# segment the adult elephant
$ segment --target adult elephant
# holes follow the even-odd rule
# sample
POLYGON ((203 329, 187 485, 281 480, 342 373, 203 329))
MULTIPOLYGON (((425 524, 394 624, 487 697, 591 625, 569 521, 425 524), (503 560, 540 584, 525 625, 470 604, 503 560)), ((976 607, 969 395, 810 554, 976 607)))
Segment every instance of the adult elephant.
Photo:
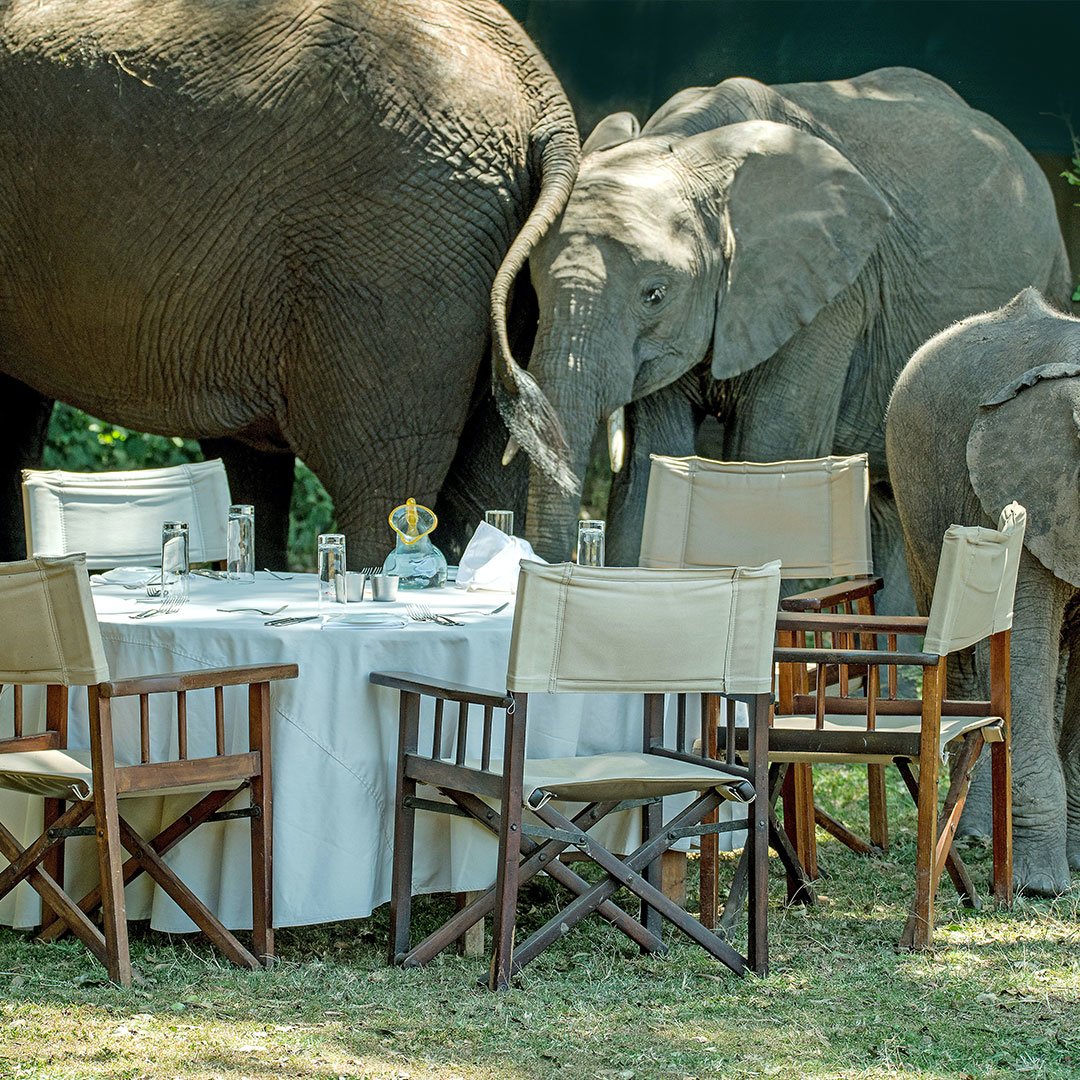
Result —
MULTIPOLYGON (((1015 498, 1028 509, 1028 523, 1017 583, 1011 646, 1015 860, 1017 884, 1035 894, 1057 894, 1069 887, 1069 869, 1080 869, 1080 320, 1053 310, 1030 288, 1002 308, 964 320, 926 342, 899 376, 888 410, 886 442, 891 478, 903 528, 911 577, 920 612, 927 613, 944 531, 952 522, 993 526, 1002 507, 1015 498), (1065 693, 1058 701, 1059 668, 1065 693)), ((979 833, 987 827, 981 810, 990 778, 978 774, 961 831, 979 833)), ((975 671, 987 697, 986 657, 976 657, 975 671)))
MULTIPOLYGON (((16 467, 33 462, 48 401, 55 398, 140 430, 215 440, 214 449, 242 446, 255 453, 301 455, 329 490, 354 563, 380 562, 391 544, 386 512, 408 496, 434 504, 456 451, 489 341, 489 291, 514 238, 528 248, 564 207, 576 173, 580 146, 571 107, 550 68, 521 29, 494 0, 397 0, 393 3, 299 0, 206 4, 177 0, 69 0, 47 4, 15 0, 0 4, 0 368, 0 471, 6 470, 0 558, 22 553, 16 467)), ((263 506, 289 481, 292 466, 251 465, 233 473, 234 496, 256 491, 263 506)))
POLYGON ((626 465, 617 477, 609 518, 614 559, 636 562, 650 452, 693 454, 696 430, 708 414, 720 416, 727 459, 769 460, 868 451, 875 480, 874 541, 878 564, 903 568, 902 544, 885 483, 884 413, 895 376, 919 344, 959 317, 1003 302, 1030 283, 1064 303, 1069 287, 1066 258, 1047 181, 1036 164, 1007 130, 932 77, 911 69, 883 69, 847 81, 769 86, 741 78, 676 94, 640 130, 630 114, 610 116, 587 139, 575 188, 562 215, 529 255, 541 318, 527 373, 519 367, 500 328, 502 297, 516 267, 506 264, 495 283, 496 389, 512 436, 531 456, 528 533, 539 553, 564 558, 571 547, 581 485, 595 426, 633 401, 626 465))

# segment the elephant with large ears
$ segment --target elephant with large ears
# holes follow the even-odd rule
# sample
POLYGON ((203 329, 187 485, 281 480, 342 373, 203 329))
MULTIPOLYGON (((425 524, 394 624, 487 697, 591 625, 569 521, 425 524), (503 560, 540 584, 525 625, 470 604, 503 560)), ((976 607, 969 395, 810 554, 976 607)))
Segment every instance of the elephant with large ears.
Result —
MULTIPOLYGON (((1001 508, 1015 498, 1028 509, 1028 522, 1016 589, 1011 649, 1014 837, 1017 885, 1032 894, 1053 895, 1069 888, 1069 869, 1080 869, 1080 320, 1051 309, 1034 289, 1026 289, 1001 309, 965 319, 926 342, 900 374, 889 406, 886 437, 890 474, 903 528, 912 584, 920 611, 927 612, 944 530, 952 523, 993 525, 1001 508)), ((960 832, 988 833, 988 769, 979 768, 960 832)), ((964 690, 975 680, 987 695, 987 658, 977 653, 949 675, 964 690)))
POLYGON ((610 561, 636 562, 650 452, 693 454, 698 427, 709 414, 721 418, 726 459, 769 460, 868 451, 875 480, 875 554, 880 567, 903 569, 902 547, 895 512, 888 502, 883 434, 885 409, 896 374, 920 343, 959 317, 1004 302, 1029 283, 1065 303, 1069 287, 1067 262, 1048 183, 1035 162, 1009 132, 930 76, 909 69, 883 69, 847 81, 770 87, 742 78, 677 94, 640 129, 629 113, 603 120, 585 143, 577 180, 565 210, 529 256, 540 323, 527 372, 518 366, 503 335, 499 302, 515 267, 506 265, 494 289, 497 392, 510 432, 531 459, 527 535, 542 555, 558 559, 570 552, 583 472, 597 426, 631 403, 625 465, 615 479, 609 518, 610 561))
MULTIPOLYGON (((254 495, 259 522, 269 523, 268 504, 290 483, 293 453, 302 457, 327 487, 353 563, 380 563, 392 543, 386 514, 409 495, 432 506, 441 491, 471 412, 482 416, 488 376, 490 292, 499 266, 513 246, 528 248, 564 207, 576 173, 581 146, 571 107, 551 69, 526 35, 495 0, 265 0, 243 3, 193 3, 188 0, 6 0, 0 3, 0 474, 0 559, 23 554, 17 468, 33 464, 52 398, 138 430, 202 438, 218 453, 238 443, 269 457, 232 470, 234 498, 254 495)), ((472 457, 497 477, 504 432, 494 453, 473 438, 458 457, 466 476, 472 457)))

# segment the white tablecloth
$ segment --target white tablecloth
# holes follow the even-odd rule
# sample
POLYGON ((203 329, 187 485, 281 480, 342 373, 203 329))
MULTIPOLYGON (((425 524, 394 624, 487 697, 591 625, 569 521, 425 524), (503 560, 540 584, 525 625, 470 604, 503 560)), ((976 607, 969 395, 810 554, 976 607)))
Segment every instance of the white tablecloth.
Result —
MULTIPOLYGON (((399 629, 333 629, 316 622, 269 628, 264 615, 217 612, 217 607, 289 605, 280 617, 316 613, 315 581, 309 574, 280 582, 260 572, 253 586, 193 577, 190 604, 174 614, 132 621, 129 613, 145 609, 138 592, 99 584, 93 589, 112 677, 209 667, 289 661, 299 663, 300 678, 273 685, 274 924, 285 927, 364 916, 389 899, 398 693, 368 683, 373 670, 408 670, 499 691, 503 688, 513 605, 498 615, 463 615, 461 628, 411 622, 399 629)), ((528 753, 543 758, 641 746, 640 698, 611 695, 535 695, 530 699, 528 753)), ((206 824, 169 854, 168 860, 229 927, 250 927, 247 821, 206 824)), ((418 892, 485 888, 493 879, 494 845, 477 825, 440 815, 419 814, 413 889, 418 892)), ((498 593, 467 592, 450 588, 402 594, 400 602, 348 604, 348 612, 399 612, 419 599, 440 611, 489 610, 513 597, 498 593)), ((165 895, 143 880, 127 890, 129 918, 150 918, 153 927, 168 931, 191 930, 191 924, 165 895)), ((193 801, 189 796, 140 801, 133 825, 150 830, 174 819, 193 801)), ((7 824, 21 819, 27 839, 40 832, 40 800, 0 792, 0 813, 7 824)), ((135 702, 113 704, 119 758, 138 760, 138 722, 135 702)), ((25 927, 39 922, 37 898, 25 884, 0 905, 0 921, 25 927)), ((212 691, 189 694, 191 755, 212 735, 212 691)), ((97 869, 88 840, 69 844, 69 887, 94 884, 97 869)), ((246 693, 225 691, 233 750, 246 744, 246 693)), ((86 746, 85 693, 74 692, 70 746, 86 746)), ((155 713, 154 739, 168 738, 175 757, 175 725, 155 713)), ((456 707, 446 710, 451 734, 456 707)))

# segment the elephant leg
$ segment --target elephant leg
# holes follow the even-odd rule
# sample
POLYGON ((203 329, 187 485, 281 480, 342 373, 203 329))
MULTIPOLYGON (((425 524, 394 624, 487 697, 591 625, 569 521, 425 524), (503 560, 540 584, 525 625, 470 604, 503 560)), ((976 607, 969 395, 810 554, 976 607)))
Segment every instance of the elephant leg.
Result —
POLYGON ((871 540, 875 572, 883 578, 884 588, 875 598, 875 611, 880 614, 895 615, 913 615, 916 611, 916 604, 905 558, 903 533, 895 501, 887 482, 879 481, 871 486, 870 501, 871 540))
POLYGON ((255 557, 257 566, 284 570, 288 565, 287 554, 290 510, 295 469, 295 458, 291 452, 271 452, 258 450, 238 440, 226 438, 206 438, 199 441, 206 458, 222 458, 228 475, 231 497, 235 503, 250 503, 256 507, 255 557))
POLYGON ((1066 622, 1066 646, 1068 654, 1066 664, 1066 682, 1059 747, 1066 785, 1067 839, 1067 857, 1070 870, 1080 870, 1080 597, 1073 599, 1066 622))
MULTIPOLYGON (((1055 700, 1062 627, 1067 603, 1074 591, 1041 566, 1026 550, 1022 554, 1014 607, 1011 656, 1014 859, 1014 877, 1017 890, 1036 895, 1057 895, 1069 888, 1069 870, 1066 852, 1066 806, 1065 781, 1054 722, 1055 700)), ((977 656, 981 679, 985 671, 983 649, 977 656)))
POLYGON ((688 395, 688 382, 680 380, 626 406, 626 421, 629 446, 622 470, 613 477, 607 512, 607 530, 605 560, 609 565, 634 566, 638 565, 650 468, 650 454, 656 453, 677 456, 689 456, 695 454, 695 433, 702 417, 688 395))
POLYGON ((21 469, 40 468, 45 441, 54 401, 43 396, 24 384, 5 375, 0 375, 0 400, 3 404, 0 416, 0 510, 0 562, 26 558, 26 548, 21 488, 21 469))

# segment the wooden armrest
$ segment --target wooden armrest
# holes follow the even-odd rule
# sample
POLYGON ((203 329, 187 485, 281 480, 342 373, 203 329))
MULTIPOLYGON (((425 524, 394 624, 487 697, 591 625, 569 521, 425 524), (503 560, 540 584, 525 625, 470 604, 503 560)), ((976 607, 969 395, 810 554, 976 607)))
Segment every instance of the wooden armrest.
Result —
POLYGON ((479 704, 486 707, 507 708, 513 703, 513 697, 506 691, 494 691, 456 683, 435 681, 429 677, 406 672, 371 672, 368 679, 371 683, 413 693, 454 701, 479 704))
POLYGON ((803 631, 859 631, 883 634, 897 633, 924 635, 928 624, 928 618, 916 616, 854 615, 806 612, 778 613, 776 630, 803 631))
POLYGON ((298 666, 294 664, 272 664, 203 669, 167 674, 156 674, 98 683, 98 693, 105 698, 110 698, 167 692, 183 692, 220 686, 253 684, 282 679, 292 679, 298 677, 298 666))
POLYGON ((883 579, 875 576, 841 582, 818 589, 789 596, 781 601, 780 606, 781 611, 798 611, 817 612, 850 601, 873 595, 883 587, 883 579))
POLYGON ((808 648, 776 648, 774 652, 774 661, 778 663, 868 665, 904 665, 930 667, 937 665, 943 658, 935 654, 919 653, 905 653, 880 650, 852 650, 808 648))

